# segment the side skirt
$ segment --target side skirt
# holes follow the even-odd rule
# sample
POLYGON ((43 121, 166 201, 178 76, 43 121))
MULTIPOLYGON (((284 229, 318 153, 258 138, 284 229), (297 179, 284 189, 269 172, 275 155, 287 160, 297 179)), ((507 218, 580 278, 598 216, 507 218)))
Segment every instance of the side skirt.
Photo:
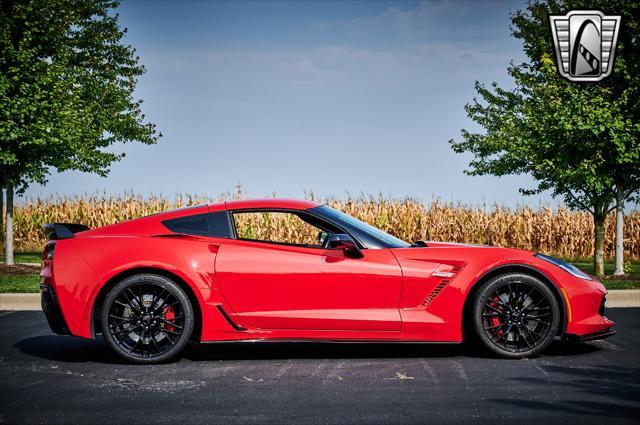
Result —
POLYGON ((276 343, 296 343, 343 344, 384 344, 395 345, 399 344, 414 345, 444 345, 459 346, 465 344, 462 342, 438 341, 410 341, 362 339, 361 340, 353 339, 316 339, 270 338, 255 338, 251 339, 245 339, 202 341, 201 344, 225 344, 248 343, 276 343))

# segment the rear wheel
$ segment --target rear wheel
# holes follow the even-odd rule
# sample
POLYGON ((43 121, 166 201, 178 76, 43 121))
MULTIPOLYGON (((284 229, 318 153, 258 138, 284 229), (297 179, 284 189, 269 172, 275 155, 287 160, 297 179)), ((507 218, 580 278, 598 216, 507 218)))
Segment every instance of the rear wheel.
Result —
POLYGON ((476 335, 483 345, 494 353, 506 358, 521 358, 535 356, 551 344, 558 331, 560 324, 560 312, 558 304, 549 287, 533 276, 517 273, 511 273, 498 276, 490 280, 482 286, 476 296, 473 312, 473 321, 476 335))
POLYGON ((129 277, 118 283, 108 294, 102 308, 101 321, 104 338, 112 350, 130 362, 141 363, 156 363, 165 361, 177 355, 188 342, 194 326, 193 309, 186 294, 176 283, 166 277, 152 274, 141 274, 129 277))

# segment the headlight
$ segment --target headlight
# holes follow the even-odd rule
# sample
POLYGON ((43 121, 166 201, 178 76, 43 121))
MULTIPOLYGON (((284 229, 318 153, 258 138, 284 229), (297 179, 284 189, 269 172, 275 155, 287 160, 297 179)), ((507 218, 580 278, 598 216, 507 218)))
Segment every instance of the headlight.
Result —
POLYGON ((593 280, 593 278, 576 267, 568 263, 553 257, 538 253, 533 255, 541 259, 553 264, 559 267, 574 276, 586 280, 593 280))

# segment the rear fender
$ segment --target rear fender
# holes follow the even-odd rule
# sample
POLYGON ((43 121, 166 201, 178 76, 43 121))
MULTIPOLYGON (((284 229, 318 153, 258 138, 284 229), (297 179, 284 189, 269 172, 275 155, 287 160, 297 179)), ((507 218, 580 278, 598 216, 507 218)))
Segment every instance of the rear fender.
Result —
MULTIPOLYGON (((222 299, 215 277, 214 264, 217 249, 210 248, 215 245, 213 240, 197 239, 180 240, 171 238, 135 237, 86 237, 69 239, 60 242, 74 244, 77 252, 87 265, 88 271, 83 273, 76 288, 70 291, 70 298, 75 299, 75 305, 70 314, 74 316, 78 325, 71 329, 72 334, 89 338, 93 337, 98 329, 93 329, 93 318, 95 310, 110 288, 123 278, 138 272, 156 272, 179 280, 197 303, 202 315, 203 339, 206 335, 207 321, 211 316, 221 319, 220 328, 230 328, 216 307, 222 299), (123 257, 129 261, 123 262, 123 257)), ((67 273, 80 276, 69 264, 63 268, 67 273)), ((62 267, 58 267, 54 273, 58 274, 62 267)))

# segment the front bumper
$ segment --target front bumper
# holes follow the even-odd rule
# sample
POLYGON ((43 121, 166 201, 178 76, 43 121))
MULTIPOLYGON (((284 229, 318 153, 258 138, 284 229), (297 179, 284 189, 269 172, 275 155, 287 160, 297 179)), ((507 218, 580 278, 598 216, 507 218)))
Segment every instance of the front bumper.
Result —
POLYGON ((567 339, 572 342, 585 342, 605 339, 612 336, 617 332, 611 329, 607 329, 602 331, 590 334, 578 336, 579 335, 568 335, 567 339))
POLYGON ((57 299, 54 287, 42 284, 41 287, 41 306, 51 330, 56 334, 61 335, 69 335, 70 333, 59 305, 57 299))
POLYGON ((569 341, 579 342, 583 342, 603 339, 615 335, 616 332, 611 329, 616 324, 607 318, 605 314, 606 293, 590 291, 585 291, 572 299, 570 303, 573 311, 573 316, 568 325, 565 339, 569 341))

